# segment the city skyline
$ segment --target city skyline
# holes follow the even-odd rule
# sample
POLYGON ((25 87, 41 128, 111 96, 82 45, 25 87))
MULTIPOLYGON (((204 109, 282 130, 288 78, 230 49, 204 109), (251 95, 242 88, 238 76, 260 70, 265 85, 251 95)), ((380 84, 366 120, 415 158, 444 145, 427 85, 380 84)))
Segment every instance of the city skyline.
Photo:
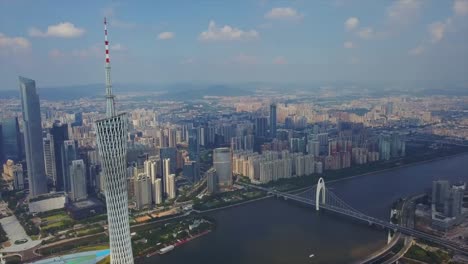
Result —
POLYGON ((247 264, 270 263, 396 263, 403 262, 440 263, 468 263, 468 75, 468 0, 396 0, 392 1, 350 0, 309 1, 302 0, 176 1, 107 2, 39 4, 35 2, 0 0, 0 220, 0 263, 31 263, 80 262, 122 264, 145 263, 204 263, 247 264), (8 88, 11 76, 17 75, 15 95, 8 88))
POLYGON ((231 82, 235 81, 300 82, 341 80, 348 81, 428 80, 465 82, 468 52, 465 45, 468 34, 468 4, 467 0, 439 1, 402 0, 389 2, 374 2, 358 3, 354 1, 329 1, 317 3, 302 1, 286 2, 282 1, 248 0, 237 3, 215 3, 203 0, 200 4, 184 3, 185 8, 180 8, 180 3, 159 2, 157 6, 149 2, 142 2, 136 6, 124 1, 77 5, 73 3, 55 3, 55 7, 62 12, 53 12, 43 5, 22 1, 0 2, 0 44, 2 48, 0 70, 0 90, 12 90, 16 82, 11 76, 22 74, 41 80, 42 87, 76 84, 101 83, 102 76, 95 69, 100 68, 103 56, 100 52, 98 25, 102 22, 101 17, 107 15, 115 28, 111 48, 115 60, 119 62, 114 71, 117 83, 150 83, 190 81, 231 82), (26 13, 23 19, 13 24, 7 22, 18 15, 19 10, 26 13), (80 12, 87 12, 88 16, 79 16, 80 12), (42 69, 38 65, 48 65, 42 69))

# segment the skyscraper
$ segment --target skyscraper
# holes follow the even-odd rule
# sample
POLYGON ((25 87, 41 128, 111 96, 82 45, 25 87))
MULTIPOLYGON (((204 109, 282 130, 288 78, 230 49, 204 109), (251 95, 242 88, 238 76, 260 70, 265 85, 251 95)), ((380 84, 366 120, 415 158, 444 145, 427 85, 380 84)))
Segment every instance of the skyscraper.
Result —
POLYGON ((257 117, 255 120, 255 135, 258 137, 266 137, 267 135, 268 119, 265 117, 257 117))
POLYGON ((163 162, 163 183, 163 193, 167 195, 168 195, 169 191, 168 180, 169 175, 171 174, 170 172, 171 160, 169 159, 164 159, 163 162))
POLYGON ((56 185, 57 177, 55 161, 55 157, 54 144, 53 137, 49 132, 44 139, 43 137, 44 160, 45 164, 45 171, 48 178, 53 182, 54 186, 56 185))
POLYGON ((126 113, 116 114, 112 89, 110 71, 110 62, 107 35, 107 23, 104 19, 105 31, 105 38, 106 58, 105 62, 106 84, 106 118, 101 119, 96 121, 97 141, 105 182, 105 191, 108 219, 108 224, 110 247, 110 256, 112 264, 134 264, 129 224, 126 167, 127 138, 128 122, 126 113))
POLYGON ((171 199, 175 199, 176 197, 176 189, 175 174, 170 174, 168 177, 168 198, 171 199))
POLYGON ((64 141, 69 140, 68 133, 68 128, 67 124, 64 124, 59 122, 55 122, 50 130, 50 134, 52 135, 55 155, 55 162, 57 177, 55 185, 57 191, 64 191, 64 177, 62 163, 62 152, 64 141))
POLYGON ((213 150, 213 166, 216 171, 216 173, 218 177, 218 182, 220 186, 227 187, 232 185, 232 172, 231 157, 231 153, 229 148, 218 148, 213 150))
POLYGON ((162 193, 162 182, 160 178, 157 178, 153 183, 154 188, 153 197, 154 203, 157 205, 161 204, 163 202, 162 193))
POLYGON ((42 132, 40 106, 39 98, 36 89, 35 81, 23 77, 19 77, 21 99, 23 119, 24 136, 27 170, 28 174, 30 195, 32 197, 47 193, 47 179, 45 173, 44 159, 43 155, 42 132))
POLYGON ((270 137, 272 138, 276 138, 277 126, 277 112, 276 114, 277 108, 276 104, 271 104, 270 107, 270 137))
POLYGON ((61 153, 62 167, 62 173, 63 191, 67 192, 67 193, 71 191, 71 187, 70 172, 69 168, 72 163, 72 161, 77 159, 77 157, 76 144, 74 140, 67 140, 63 142, 62 147, 61 153))
POLYGON ((172 160, 171 161, 170 166, 170 174, 172 174, 176 173, 176 165, 177 153, 177 149, 174 147, 168 147, 166 148, 161 148, 160 151, 160 155, 159 155, 161 160, 168 159, 172 160))
POLYGON ((214 194, 217 192, 218 188, 218 178, 216 172, 217 171, 213 168, 212 168, 206 172, 207 176, 207 192, 210 194, 214 194))
POLYGON ((74 160, 72 161, 70 167, 69 165, 70 175, 70 182, 71 188, 69 198, 73 201, 77 201, 82 200, 87 198, 86 174, 86 168, 83 160, 79 159, 81 160, 74 160))
POLYGON ((199 153, 199 145, 198 130, 197 128, 193 128, 188 131, 188 142, 189 154, 190 160, 197 161, 198 163, 199 153))
POLYGON ((16 162, 22 161, 22 153, 20 133, 18 117, 11 118, 2 120, 2 131, 1 140, 3 145, 4 155, 5 160, 10 159, 16 162))

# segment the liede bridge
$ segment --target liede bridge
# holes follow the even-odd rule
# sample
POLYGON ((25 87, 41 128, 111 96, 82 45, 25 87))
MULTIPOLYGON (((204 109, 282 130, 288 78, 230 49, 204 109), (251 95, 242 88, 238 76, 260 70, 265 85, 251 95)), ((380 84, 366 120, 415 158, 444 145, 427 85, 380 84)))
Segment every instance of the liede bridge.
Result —
POLYGON ((318 211, 322 209, 360 221, 372 225, 397 232, 430 242, 464 254, 468 255, 468 249, 461 247, 457 244, 442 238, 407 227, 392 223, 388 220, 379 219, 365 214, 355 209, 342 200, 330 190, 326 188, 324 179, 320 178, 312 195, 307 198, 298 195, 282 192, 256 185, 241 183, 239 184, 247 187, 263 191, 285 199, 294 201, 313 206, 318 211))

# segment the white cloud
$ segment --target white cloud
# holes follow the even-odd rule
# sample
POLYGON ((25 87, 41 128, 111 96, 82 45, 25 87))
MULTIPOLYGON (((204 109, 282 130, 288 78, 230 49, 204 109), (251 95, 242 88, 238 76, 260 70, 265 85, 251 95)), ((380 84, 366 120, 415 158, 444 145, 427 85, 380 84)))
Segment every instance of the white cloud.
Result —
POLYGON ((83 49, 73 50, 71 53, 72 56, 83 58, 92 57, 100 58, 104 58, 104 48, 100 46, 102 45, 97 43, 85 49, 83 49))
POLYGON ((254 64, 258 64, 258 62, 259 62, 257 57, 250 55, 243 54, 241 53, 233 58, 233 62, 243 64, 253 65, 254 64))
POLYGON ((2 33, 0 33, 0 52, 2 53, 17 52, 27 50, 31 47, 31 43, 26 38, 20 37, 10 37, 2 33))
POLYGON ((175 33, 171 32, 163 32, 158 35, 158 39, 163 40, 167 40, 171 39, 175 37, 175 33))
POLYGON ((438 42, 442 40, 448 28, 448 27, 451 23, 451 19, 450 18, 443 22, 438 21, 429 25, 428 30, 430 34, 432 42, 434 43, 438 42))
POLYGON ((109 20, 109 24, 113 27, 123 29, 132 29, 136 27, 136 23, 124 21, 121 20, 116 18, 113 18, 109 20))
POLYGON ((64 53, 61 51, 57 49, 53 49, 49 51, 49 57, 54 58, 60 58, 64 56, 64 53))
POLYGON ((349 61, 350 64, 355 65, 360 63, 362 61, 357 57, 351 57, 349 61))
POLYGON ((356 29, 359 25, 359 19, 356 17, 351 17, 347 19, 344 24, 345 25, 345 29, 349 31, 356 29))
POLYGON ((344 48, 350 49, 355 48, 355 46, 353 42, 349 41, 345 41, 343 45, 344 48))
POLYGON ((268 19, 283 20, 298 20, 303 18, 303 15, 299 13, 296 9, 289 7, 279 7, 271 9, 268 13, 266 13, 264 17, 268 19))
POLYGON ((421 54, 425 51, 425 47, 421 45, 418 46, 408 51, 410 52, 407 52, 411 55, 416 56, 421 54))
POLYGON ((200 33, 199 39, 203 41, 223 41, 244 40, 257 39, 259 36, 258 32, 254 30, 250 30, 246 31, 227 25, 220 27, 219 28, 213 20, 209 22, 208 30, 200 33))
POLYGON ((369 39, 373 37, 375 33, 372 27, 367 27, 360 29, 357 34, 359 35, 358 36, 364 39, 369 39))
POLYGON ((110 50, 115 51, 125 51, 128 49, 125 46, 119 43, 117 43, 115 44, 110 46, 110 50))
POLYGON ((190 65, 195 63, 195 59, 193 58, 187 58, 183 60, 180 62, 180 64, 185 65, 190 65))
POLYGON ((72 38, 82 36, 85 32, 85 30, 81 28, 75 27, 75 25, 69 22, 64 22, 57 24, 48 26, 47 31, 43 32, 40 30, 34 27, 29 29, 29 35, 33 37, 51 37, 72 38))
POLYGON ((453 9, 455 14, 461 16, 468 15, 468 0, 455 0, 453 5, 453 9))
POLYGON ((387 16, 390 22, 396 24, 405 24, 409 22, 418 14, 421 8, 423 2, 420 0, 398 0, 392 2, 392 4, 388 7, 387 12, 387 16))
POLYGON ((275 59, 274 57, 273 64, 279 65, 283 65, 287 64, 287 61, 285 57, 283 56, 277 56, 275 59))

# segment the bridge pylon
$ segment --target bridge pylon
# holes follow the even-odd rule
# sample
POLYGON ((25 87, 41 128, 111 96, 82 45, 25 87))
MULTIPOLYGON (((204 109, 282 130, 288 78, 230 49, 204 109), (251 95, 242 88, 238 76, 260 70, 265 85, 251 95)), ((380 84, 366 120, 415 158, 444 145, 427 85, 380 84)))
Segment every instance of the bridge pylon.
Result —
POLYGON ((320 178, 317 184, 316 191, 316 195, 315 199, 316 205, 316 211, 319 211, 320 209, 320 197, 322 201, 321 201, 324 205, 326 202, 326 192, 325 183, 323 178, 320 178))

